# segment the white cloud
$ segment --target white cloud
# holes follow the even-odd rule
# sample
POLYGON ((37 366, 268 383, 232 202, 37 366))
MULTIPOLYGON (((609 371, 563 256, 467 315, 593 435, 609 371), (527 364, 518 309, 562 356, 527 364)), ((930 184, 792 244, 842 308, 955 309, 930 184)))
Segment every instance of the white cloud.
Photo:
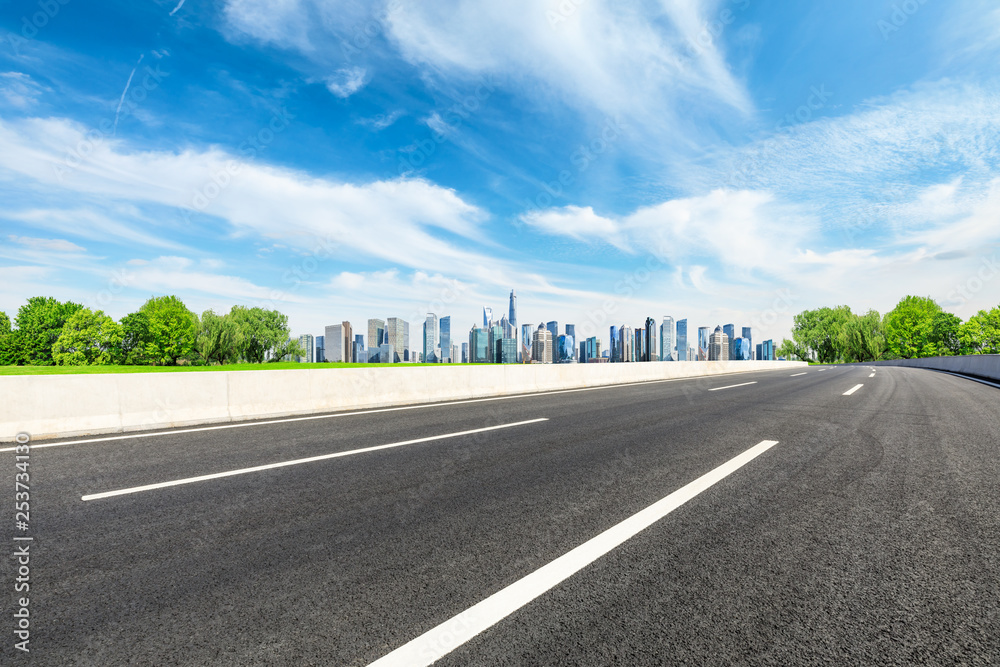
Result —
POLYGON ((521 216, 521 220, 528 225, 546 234, 569 237, 581 241, 606 243, 624 250, 630 248, 618 223, 613 220, 597 215, 591 207, 581 207, 569 205, 563 208, 531 211, 521 216))
POLYGON ((678 100, 701 107, 708 97, 712 102, 747 112, 753 107, 742 85, 729 71, 714 39, 699 47, 698 36, 716 3, 712 2, 665 2, 658 8, 650 3, 632 8, 596 0, 580 3, 558 3, 518 0, 502 3, 483 3, 472 0, 445 0, 433 3, 394 4, 389 11, 391 34, 405 58, 439 72, 500 75, 512 86, 537 85, 572 105, 611 115, 648 118, 658 117, 660 123, 682 120, 676 111, 678 100))
POLYGON ((8 240, 14 243, 28 247, 35 250, 63 253, 80 253, 85 252, 84 248, 64 239, 48 239, 8 235, 8 240))
POLYGON ((366 82, 366 69, 359 67, 353 67, 339 70, 325 79, 325 83, 328 90, 337 97, 344 98, 350 97, 364 86, 366 82))
POLYGON ((263 301, 302 302, 304 297, 287 292, 279 292, 256 284, 240 277, 221 274, 203 270, 191 258, 172 256, 162 256, 153 260, 131 265, 123 273, 128 288, 160 294, 165 293, 186 294, 197 293, 219 297, 225 297, 241 301, 263 301))
POLYGON ((228 27, 238 35, 245 35, 265 43, 287 48, 295 48, 302 51, 310 52, 313 48, 308 36, 309 24, 309 17, 305 10, 304 4, 298 0, 229 0, 225 7, 224 12, 228 27))
POLYGON ((717 190, 705 196, 676 199, 640 209, 619 218, 601 217, 590 207, 570 206, 525 214, 522 218, 526 223, 547 233, 591 242, 599 241, 621 249, 637 249, 665 259, 677 265, 690 265, 708 258, 720 263, 726 272, 738 270, 748 276, 755 271, 771 274, 794 254, 799 243, 805 240, 812 225, 810 221, 789 207, 778 206, 767 192, 717 190))
POLYGON ((396 110, 386 114, 380 114, 374 117, 361 119, 357 123, 371 128, 377 131, 384 129, 392 125, 405 114, 400 110, 396 110))
POLYGON ((1 72, 0 77, 0 104, 22 111, 27 110, 36 105, 39 97, 46 89, 33 80, 29 75, 21 72, 1 72))
POLYGON ((73 206, 73 208, 31 208, 5 211, 1 217, 31 225, 33 228, 49 230, 104 243, 112 243, 122 245, 138 244, 151 247, 168 248, 176 250, 183 249, 182 245, 143 231, 142 227, 151 225, 133 206, 112 206, 106 211, 73 206))

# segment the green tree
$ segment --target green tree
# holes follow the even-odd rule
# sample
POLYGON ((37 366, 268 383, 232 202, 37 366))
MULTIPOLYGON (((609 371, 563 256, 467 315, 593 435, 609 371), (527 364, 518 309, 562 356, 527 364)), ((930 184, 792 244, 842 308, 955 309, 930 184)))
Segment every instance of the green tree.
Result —
POLYGON ((280 359, 286 352, 290 331, 288 325, 287 316, 275 310, 267 310, 257 307, 234 306, 229 314, 236 326, 236 344, 237 356, 251 363, 262 363, 270 359, 280 359))
POLYGON ((206 310, 202 315, 196 342, 196 349, 204 361, 209 364, 213 363, 224 364, 228 361, 232 361, 237 357, 238 327, 236 322, 230 314, 219 316, 211 310, 206 310))
POLYGON ((145 314, 149 322, 149 341, 145 349, 153 364, 176 365, 180 359, 188 359, 193 355, 198 325, 197 316, 186 307, 180 299, 175 296, 152 297, 140 308, 139 312, 145 314))
POLYGON ((54 365, 52 349, 69 317, 82 308, 80 304, 70 302, 62 303, 52 297, 33 297, 19 309, 16 321, 19 334, 17 338, 20 356, 24 362, 33 365, 54 365))
POLYGON ((793 360, 797 358, 801 359, 798 354, 799 349, 794 342, 786 338, 782 340, 782 342, 775 351, 776 356, 780 358, 782 357, 788 360, 793 360))
POLYGON ((935 356, 936 350, 932 340, 934 318, 943 310, 934 300, 928 297, 905 296, 893 310, 886 314, 884 323, 885 327, 887 354, 888 358, 905 359, 935 356))
POLYGON ((24 362, 20 350, 20 336, 18 331, 13 329, 9 318, 5 312, 0 311, 0 365, 11 365, 24 362))
POLYGON ((935 354, 939 356, 952 356, 961 354, 962 346, 960 335, 962 323, 960 318, 951 313, 941 312, 936 314, 931 324, 929 339, 930 344, 934 346, 935 354))
POLYGON ((961 326, 959 335, 964 351, 970 354, 1000 354, 1000 305, 989 311, 981 310, 961 326))
POLYGON ((274 348, 271 352, 269 361, 276 362, 281 360, 286 356, 298 357, 303 357, 307 354, 298 339, 286 339, 285 341, 274 348))
POLYGON ((98 365, 114 363, 114 353, 121 341, 121 327, 101 311, 94 312, 86 308, 82 308, 69 317, 52 349, 54 361, 59 365, 98 365))
POLYGON ((875 361, 883 357, 886 341, 883 320, 878 311, 870 310, 864 315, 852 315, 843 326, 840 336, 840 348, 846 361, 861 362, 875 361))
POLYGON ((821 363, 831 363, 844 356, 840 347, 840 335, 844 325, 852 315, 849 306, 840 306, 835 308, 826 307, 800 313, 795 316, 792 334, 794 341, 804 355, 799 354, 800 358, 815 359, 821 363))
POLYGON ((136 312, 125 316, 120 320, 121 340, 116 352, 116 363, 126 365, 147 365, 151 363, 156 349, 152 346, 152 337, 149 318, 144 312, 136 312))

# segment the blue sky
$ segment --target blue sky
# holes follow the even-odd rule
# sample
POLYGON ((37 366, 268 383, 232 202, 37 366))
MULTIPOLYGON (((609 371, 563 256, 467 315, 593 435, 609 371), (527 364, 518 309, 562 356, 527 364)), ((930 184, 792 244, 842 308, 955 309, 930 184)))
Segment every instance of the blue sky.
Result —
POLYGON ((787 337, 794 313, 826 304, 887 311, 905 294, 929 295, 963 318, 1000 303, 1000 85, 1000 9, 993 1, 931 0, 796 3, 743 0, 642 2, 583 0, 320 2, 309 0, 83 2, 79 0, 0 1, 0 308, 12 315, 30 295, 54 295, 122 317, 154 294, 178 294, 194 311, 224 311, 236 303, 276 308, 289 314, 294 333, 321 333, 325 324, 398 316, 418 323, 428 311, 451 316, 458 332, 480 320, 483 305, 503 311, 510 289, 517 289, 521 323, 557 320, 606 339, 610 324, 640 325, 646 316, 688 318, 691 326, 754 326, 756 339, 787 337))

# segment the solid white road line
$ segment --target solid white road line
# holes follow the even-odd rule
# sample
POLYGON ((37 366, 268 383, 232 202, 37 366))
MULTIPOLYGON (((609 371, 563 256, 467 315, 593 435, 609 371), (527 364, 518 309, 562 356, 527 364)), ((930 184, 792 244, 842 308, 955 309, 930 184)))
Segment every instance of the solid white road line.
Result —
POLYGON ((953 372, 945 371, 935 371, 942 373, 969 380, 990 386, 1000 388, 1000 384, 976 377, 953 372))
POLYGON ((765 440, 713 470, 577 547, 560 557, 416 638, 369 665, 369 667, 424 667, 431 664, 595 561, 776 445, 777 441, 765 440))
POLYGON ((715 391, 744 386, 755 384, 758 382, 754 381, 755 382, 749 382, 733 385, 722 387, 712 388, 707 391, 715 391))
POLYGON ((799 373, 791 375, 790 377, 795 377, 807 374, 806 372, 801 372, 803 373, 799 373))
POLYGON ((843 393, 844 396, 849 396, 851 395, 864 386, 863 384, 858 384, 849 390, 843 393))
MULTIPOLYGON (((303 416, 268 420, 221 424, 202 427, 177 429, 150 433, 139 432, 125 435, 100 437, 45 444, 31 444, 31 450, 43 448, 130 439, 147 438, 197 432, 258 426, 282 423, 327 419, 388 412, 434 408, 483 402, 529 398, 541 395, 549 395, 601 390, 632 386, 656 384, 689 380, 700 380, 710 376, 674 378, 571 389, 548 391, 445 402, 360 410, 349 412, 303 416)), ((14 451, 16 447, 0 448, 0 452, 14 451)), ((718 374, 718 376, 734 375, 740 372, 718 374)))
POLYGON ((374 451, 439 440, 536 423, 549 420, 547 418, 540 418, 531 420, 476 429, 453 433, 422 438, 317 456, 229 471, 117 490, 81 496, 83 501, 87 501, 174 486, 267 470, 336 458, 374 451))

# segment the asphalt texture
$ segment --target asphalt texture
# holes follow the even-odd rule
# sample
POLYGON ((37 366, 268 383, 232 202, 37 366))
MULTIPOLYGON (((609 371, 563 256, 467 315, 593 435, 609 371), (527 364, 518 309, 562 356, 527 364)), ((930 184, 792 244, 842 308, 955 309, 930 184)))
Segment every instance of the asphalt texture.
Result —
MULTIPOLYGON (((5 665, 367 665, 761 442, 776 439, 777 445, 661 520, 442 658, 438 665, 1000 665, 1000 389, 922 369, 853 366, 765 372, 547 394, 33 449, 31 453, 31 653, 14 651, 13 592, 9 594, 0 660, 5 665), (548 421, 84 502, 83 495, 540 418, 548 421)), ((2 582, 12 592, 16 561, 3 557, 2 582)), ((5 544, 12 545, 12 521, 4 521, 5 544)), ((12 481, 14 453, 2 453, 12 481)))

